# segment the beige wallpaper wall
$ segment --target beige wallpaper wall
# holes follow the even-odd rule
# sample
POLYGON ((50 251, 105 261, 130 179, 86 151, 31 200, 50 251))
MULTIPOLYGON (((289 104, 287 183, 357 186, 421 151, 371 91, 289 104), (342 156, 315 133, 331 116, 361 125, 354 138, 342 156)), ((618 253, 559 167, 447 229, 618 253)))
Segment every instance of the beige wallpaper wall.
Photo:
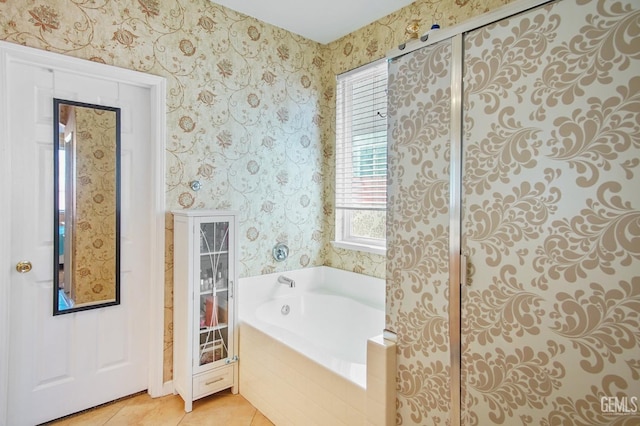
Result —
MULTIPOLYGON (((241 276, 250 276, 279 270, 326 264, 381 277, 385 276, 385 257, 334 249, 328 244, 333 234, 333 180, 335 75, 384 56, 386 52, 405 40, 405 25, 418 17, 422 33, 434 22, 449 26, 503 4, 510 0, 421 0, 335 42, 324 46, 204 0, 102 0, 94 2, 77 2, 70 0, 0 0, 0 39, 81 58, 163 76, 168 82, 167 109, 167 211, 177 208, 228 208, 240 210, 241 276), (286 241, 291 249, 289 261, 277 265, 271 258, 271 248, 277 241, 286 241), (188 184, 195 179, 202 181, 203 189, 196 193, 190 190, 188 184)), ((171 216, 167 214, 166 312, 165 379, 171 379, 172 347, 171 216)))

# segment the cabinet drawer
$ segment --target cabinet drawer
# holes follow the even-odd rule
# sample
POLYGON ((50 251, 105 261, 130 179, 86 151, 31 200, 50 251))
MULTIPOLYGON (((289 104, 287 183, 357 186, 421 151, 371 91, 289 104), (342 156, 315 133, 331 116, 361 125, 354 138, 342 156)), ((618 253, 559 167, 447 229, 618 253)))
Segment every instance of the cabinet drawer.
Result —
POLYGON ((203 373, 194 377, 193 380, 193 400, 227 388, 233 386, 233 365, 231 365, 215 369, 210 372, 203 373))

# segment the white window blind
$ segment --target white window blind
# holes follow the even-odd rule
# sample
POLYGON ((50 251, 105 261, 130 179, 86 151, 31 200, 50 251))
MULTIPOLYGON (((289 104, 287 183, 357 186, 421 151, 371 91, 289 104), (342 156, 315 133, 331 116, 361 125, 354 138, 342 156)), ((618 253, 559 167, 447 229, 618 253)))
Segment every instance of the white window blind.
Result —
POLYGON ((385 59, 337 76, 336 144, 336 209, 386 210, 387 134, 387 64, 385 59))

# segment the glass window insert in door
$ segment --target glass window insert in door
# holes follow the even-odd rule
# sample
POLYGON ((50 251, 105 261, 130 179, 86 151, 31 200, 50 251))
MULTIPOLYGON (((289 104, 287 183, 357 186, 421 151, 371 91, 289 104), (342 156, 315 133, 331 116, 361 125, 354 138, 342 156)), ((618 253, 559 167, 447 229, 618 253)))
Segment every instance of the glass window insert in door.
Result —
POLYGON ((199 366, 204 366, 228 358, 228 295, 229 259, 229 222, 208 222, 200 224, 200 260, 199 293, 199 306, 200 324, 198 335, 199 366))

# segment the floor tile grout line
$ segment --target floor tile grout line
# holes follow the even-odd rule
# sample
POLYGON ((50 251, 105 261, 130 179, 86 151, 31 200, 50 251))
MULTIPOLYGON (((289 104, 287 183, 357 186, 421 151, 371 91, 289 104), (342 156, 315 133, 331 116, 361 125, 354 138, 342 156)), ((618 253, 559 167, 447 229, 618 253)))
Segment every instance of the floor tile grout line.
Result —
POLYGON ((257 408, 254 408, 254 412, 252 416, 251 420, 249 424, 249 426, 253 426, 257 416, 258 411, 257 408))
MULTIPOLYGON (((139 419, 153 417, 163 411, 164 402, 159 401, 166 397, 157 398, 158 404, 153 402, 156 398, 152 398, 145 392, 141 392, 102 404, 98 406, 72 414, 45 424, 46 425, 80 425, 107 426, 119 424, 135 418, 139 419), (88 424, 86 418, 92 418, 90 413, 101 408, 107 410, 94 418, 88 424)), ((260 424, 273 424, 262 421, 264 416, 257 408, 253 406, 241 395, 219 393, 213 398, 219 402, 205 405, 209 408, 202 407, 202 413, 212 412, 234 412, 237 406, 250 407, 250 411, 245 412, 248 416, 238 423, 239 426, 256 426, 260 424)), ((195 418, 184 411, 181 406, 179 413, 175 411, 175 407, 171 408, 172 416, 171 421, 164 424, 168 426, 185 426, 192 423, 195 418)), ((167 395, 167 402, 174 404, 176 399, 182 402, 180 397, 167 395)))
MULTIPOLYGON (((40 426, 55 424, 61 422, 70 421, 74 418, 80 417, 94 411, 110 406, 119 406, 122 404, 126 405, 127 401, 131 400, 136 397, 143 394, 147 394, 147 390, 143 390, 138 392, 115 399, 74 413, 69 414, 65 416, 42 423, 40 426)), ((103 426, 114 416, 111 416, 108 420, 97 426, 103 426)), ((114 413, 118 413, 122 409, 122 405, 121 407, 114 413)))

